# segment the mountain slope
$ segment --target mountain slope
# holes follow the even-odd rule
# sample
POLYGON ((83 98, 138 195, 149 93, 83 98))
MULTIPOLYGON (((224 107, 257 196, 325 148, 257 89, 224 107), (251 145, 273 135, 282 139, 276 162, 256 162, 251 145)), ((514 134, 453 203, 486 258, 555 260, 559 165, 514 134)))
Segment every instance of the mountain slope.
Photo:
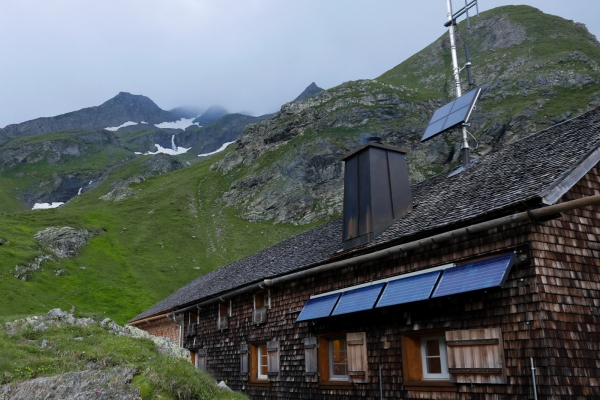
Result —
POLYGON ((123 92, 99 106, 90 107, 53 117, 43 117, 17 124, 11 124, 0 130, 0 145, 4 144, 9 138, 77 129, 95 130, 119 126, 126 122, 131 121, 139 123, 143 121, 151 124, 178 120, 179 116, 163 110, 147 97, 123 92))
MULTIPOLYGON (((340 156, 358 145, 361 137, 376 134, 390 144, 408 148, 409 173, 412 181, 417 182, 442 171, 447 171, 460 162, 460 140, 457 132, 442 135, 424 144, 420 144, 420 138, 434 110, 453 98, 451 59, 446 33, 429 46, 375 80, 348 82, 304 100, 287 104, 271 118, 250 126, 241 135, 235 152, 231 152, 217 167, 221 172, 243 171, 243 178, 235 182, 223 196, 225 203, 238 209, 250 220, 272 220, 278 222, 305 223, 341 213, 342 183, 340 156)), ((468 33, 464 22, 459 25, 459 48, 467 36, 472 57, 475 82, 482 86, 482 94, 472 117, 470 130, 478 141, 472 141, 474 157, 485 154, 517 139, 600 105, 600 45, 583 26, 526 6, 507 6, 481 13, 468 33)))

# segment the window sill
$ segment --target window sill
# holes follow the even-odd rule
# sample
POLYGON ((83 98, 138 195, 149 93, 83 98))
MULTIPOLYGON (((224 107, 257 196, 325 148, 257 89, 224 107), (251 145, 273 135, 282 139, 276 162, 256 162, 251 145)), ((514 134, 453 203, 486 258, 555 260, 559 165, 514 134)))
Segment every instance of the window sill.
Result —
POLYGON ((251 386, 262 387, 267 387, 271 386, 271 382, 267 380, 264 380, 260 379, 262 380, 254 380, 249 382, 249 383, 251 386))
POLYGON ((454 392, 458 391, 457 385, 449 381, 439 380, 423 380, 419 381, 415 381, 405 382, 403 386, 405 390, 431 391, 437 391, 454 392))
POLYGON ((349 382, 347 381, 321 381, 323 382, 319 382, 318 387, 324 389, 353 389, 354 386, 349 382))

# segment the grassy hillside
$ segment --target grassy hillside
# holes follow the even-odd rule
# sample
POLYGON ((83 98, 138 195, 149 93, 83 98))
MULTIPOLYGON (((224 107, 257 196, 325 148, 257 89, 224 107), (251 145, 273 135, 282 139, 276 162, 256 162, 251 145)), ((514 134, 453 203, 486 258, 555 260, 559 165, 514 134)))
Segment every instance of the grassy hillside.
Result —
POLYGON ((36 378, 53 376, 74 371, 84 371, 88 374, 82 380, 87 381, 82 384, 79 379, 67 378, 62 381, 55 380, 53 386, 80 387, 81 390, 93 391, 96 384, 96 397, 102 391, 101 395, 106 398, 107 394, 137 388, 144 400, 157 399, 185 399, 189 400, 214 399, 246 399, 242 394, 222 391, 216 387, 214 379, 197 369, 186 359, 177 359, 170 355, 161 354, 152 340, 144 338, 135 338, 129 335, 116 335, 112 328, 102 326, 96 321, 86 318, 84 324, 55 321, 44 321, 49 327, 44 330, 36 330, 33 325, 20 321, 0 326, 0 385, 13 384, 36 378), (92 382, 93 375, 107 374, 112 377, 107 383, 92 382), (123 387, 115 387, 116 382, 127 380, 123 375, 133 374, 130 384, 122 383, 123 387))
POLYGON ((73 199, 65 206, 58 209, 0 213, 0 238, 3 243, 0 247, 0 315, 27 314, 46 311, 55 307, 67 308, 74 304, 78 309, 103 313, 122 323, 157 302, 196 277, 308 228, 288 224, 252 223, 240 218, 235 210, 223 206, 220 197, 237 175, 224 176, 209 169, 215 158, 204 161, 187 168, 147 179, 129 186, 137 195, 118 202, 101 201, 97 199, 111 190, 113 182, 139 174, 145 157, 140 157, 114 169, 102 185, 73 199), (68 226, 88 229, 97 233, 75 259, 57 259, 43 263, 41 270, 32 272, 30 280, 22 281, 11 275, 17 265, 23 266, 36 258, 43 250, 33 237, 36 232, 50 226, 68 226))

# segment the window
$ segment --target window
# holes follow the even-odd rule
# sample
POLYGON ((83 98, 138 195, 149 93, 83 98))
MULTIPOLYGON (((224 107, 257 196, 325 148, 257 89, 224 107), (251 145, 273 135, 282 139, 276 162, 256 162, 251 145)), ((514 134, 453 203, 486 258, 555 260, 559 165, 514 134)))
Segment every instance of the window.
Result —
POLYGON ((329 372, 330 380, 341 380, 348 381, 348 362, 347 355, 346 336, 342 337, 329 339, 328 343, 329 353, 329 372))
POLYGON ((218 308, 218 329, 221 330, 228 329, 228 320, 231 315, 231 301, 227 302, 223 302, 219 303, 218 308))
POLYGON ((269 342, 260 342, 249 344, 249 359, 247 349, 248 345, 242 345, 241 352, 241 375, 247 374, 249 362, 249 378, 252 383, 260 384, 278 380, 279 376, 279 359, 280 355, 279 348, 279 341, 273 341, 269 342))
POLYGON ((253 323, 259 325, 257 324, 265 323, 267 319, 267 309, 270 308, 270 300, 269 291, 259 292, 254 294, 254 300, 253 323))
POLYGON ((257 380, 268 380, 268 360, 267 347, 266 343, 256 345, 258 354, 257 355, 257 380))
POLYGON ((197 312, 191 311, 184 316, 184 321, 186 329, 185 332, 185 337, 187 338, 192 337, 197 335, 197 328, 198 316, 197 312))
POLYGON ((319 336, 317 341, 313 338, 306 338, 304 342, 305 346, 305 369, 306 380, 312 382, 317 381, 316 371, 318 371, 318 384, 325 386, 332 386, 347 385, 351 383, 363 383, 368 382, 367 353, 366 335, 363 331, 357 333, 335 334, 328 334, 319 336), (314 344, 318 341, 318 351, 314 344))
POLYGON ((427 331, 425 332, 410 332, 402 336, 402 358, 404 385, 405 389, 410 390, 449 391, 456 391, 457 387, 451 382, 448 367, 446 343, 445 336, 443 331, 427 331))
POLYGON ((446 350, 445 336, 437 336, 433 337, 421 337, 421 351, 423 370, 423 379, 449 379, 446 350))
POLYGON ((430 331, 405 333, 402 337, 402 357, 404 384, 405 390, 454 391, 458 390, 454 383, 506 383, 506 375, 504 367, 504 353, 500 328, 486 328, 469 330, 451 331, 430 331))

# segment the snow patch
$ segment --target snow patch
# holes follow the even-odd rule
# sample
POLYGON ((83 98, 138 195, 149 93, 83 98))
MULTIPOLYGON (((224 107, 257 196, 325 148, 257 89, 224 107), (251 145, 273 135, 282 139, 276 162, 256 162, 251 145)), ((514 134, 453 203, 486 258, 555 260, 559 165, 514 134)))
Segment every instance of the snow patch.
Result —
POLYGON ((189 118, 187 119, 183 118, 179 120, 174 122, 164 122, 159 124, 155 124, 156 127, 161 128, 179 129, 183 129, 183 130, 192 125, 194 125, 201 126, 197 123, 192 122, 196 118, 189 118))
POLYGON ((152 155, 161 153, 166 154, 172 155, 176 155, 185 153, 191 149, 191 148, 176 147, 176 150, 172 149, 169 149, 165 148, 158 144, 155 144, 158 150, 155 152, 148 152, 143 154, 148 155, 152 155))
POLYGON ((220 152, 224 150, 225 150, 226 147, 233 143, 235 143, 235 141, 231 141, 233 142, 227 142, 223 144, 220 148, 214 151, 209 153, 199 154, 198 156, 200 157, 205 156, 209 156, 220 152))
POLYGON ((65 203, 63 202, 53 202, 51 203, 35 203, 32 209, 32 210, 41 209, 45 209, 56 208, 65 203))
POLYGON ((137 123, 132 121, 128 121, 121 125, 116 127, 108 127, 103 129, 111 131, 116 131, 121 128, 124 127, 133 125, 137 125, 137 123))
MULTIPOLYGON (((165 148, 160 145, 156 143, 155 144, 155 145, 158 150, 155 152, 147 152, 143 154, 145 155, 152 155, 160 153, 172 155, 176 155, 185 153, 191 149, 192 148, 177 147, 175 143, 175 134, 172 135, 171 145, 171 149, 165 148)), ((137 152, 136 152, 136 154, 142 154, 137 152)))
POLYGON ((134 152, 134 154, 138 155, 142 155, 144 153, 140 152, 134 152))

